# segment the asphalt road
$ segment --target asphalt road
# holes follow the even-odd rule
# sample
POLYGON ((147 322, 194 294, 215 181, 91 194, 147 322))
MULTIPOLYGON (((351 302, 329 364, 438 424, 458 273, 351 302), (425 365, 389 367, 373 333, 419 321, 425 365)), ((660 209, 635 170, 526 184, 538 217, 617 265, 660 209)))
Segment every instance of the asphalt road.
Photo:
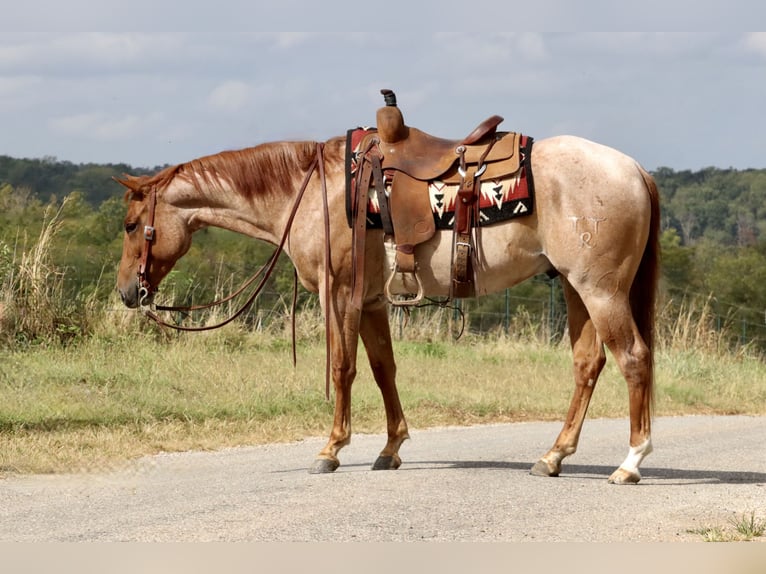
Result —
POLYGON ((560 423, 525 423, 413 431, 402 449, 403 466, 397 471, 368 470, 384 442, 381 435, 357 435, 341 454, 342 467, 332 475, 309 475, 307 469, 325 441, 317 437, 296 443, 232 449, 217 452, 168 454, 144 458, 117 472, 84 475, 12 476, 0 481, 0 541, 331 541, 672 541, 701 539, 687 530, 710 526, 727 526, 729 519, 753 512, 766 520, 766 417, 698 417, 658 418, 654 426, 654 452, 644 462, 642 483, 635 486, 611 486, 606 479, 627 454, 628 424, 626 420, 587 420, 578 453, 569 458, 559 478, 535 478, 527 472, 536 459, 550 447, 560 427, 560 423))

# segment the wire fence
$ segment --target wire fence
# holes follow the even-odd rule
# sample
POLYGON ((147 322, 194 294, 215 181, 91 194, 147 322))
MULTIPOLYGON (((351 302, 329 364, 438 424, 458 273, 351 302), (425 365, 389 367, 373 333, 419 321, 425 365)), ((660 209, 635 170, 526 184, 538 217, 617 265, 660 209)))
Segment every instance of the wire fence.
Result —
MULTIPOLYGON (((566 306, 559 281, 540 277, 532 279, 538 286, 535 296, 520 295, 517 289, 507 289, 501 293, 478 299, 455 300, 445 305, 436 303, 416 309, 391 308, 390 317, 394 337, 433 336, 449 333, 454 337, 466 332, 480 336, 521 334, 552 343, 558 342, 566 333, 566 306)), ((753 347, 766 352, 766 311, 720 301, 710 296, 676 290, 662 295, 666 307, 678 307, 686 304, 692 308, 705 308, 708 327, 724 335, 732 345, 753 347)), ((250 329, 266 329, 286 320, 291 314, 291 294, 271 288, 264 290, 251 309, 243 315, 242 320, 250 329)), ((191 290, 177 297, 171 291, 165 296, 179 303, 188 304, 201 302, 202 298, 207 299, 211 296, 191 290)), ((319 309, 318 297, 302 290, 297 303, 300 309, 319 309)), ((72 293, 85 291, 76 275, 65 273, 62 277, 66 290, 72 293)), ((187 323, 198 319, 178 313, 174 318, 178 323, 187 323)), ((98 279, 101 298, 111 290, 103 286, 104 277, 98 279)), ((130 312, 116 304, 109 307, 108 312, 130 312)), ((232 312, 236 303, 230 303, 218 313, 232 312)), ((226 290, 231 286, 229 281, 218 284, 218 290, 226 290)), ((671 311, 659 320, 672 320, 671 311)))

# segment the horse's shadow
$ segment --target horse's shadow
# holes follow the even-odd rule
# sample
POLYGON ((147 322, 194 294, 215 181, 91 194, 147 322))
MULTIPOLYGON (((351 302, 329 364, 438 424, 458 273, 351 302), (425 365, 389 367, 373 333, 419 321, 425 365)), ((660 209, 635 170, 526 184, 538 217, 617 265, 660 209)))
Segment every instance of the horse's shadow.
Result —
MULTIPOLYGON (((666 486, 670 485, 707 484, 766 484, 766 473, 746 471, 722 470, 701 470, 648 467, 641 467, 642 484, 666 486)), ((469 469, 529 472, 534 462, 519 462, 480 460, 476 461, 439 461, 427 460, 425 461, 405 461, 397 472, 404 472, 428 470, 454 470, 469 469)), ((611 475, 616 467, 601 465, 564 464, 559 479, 590 480, 603 480, 611 475)), ((364 463, 349 463, 341 465, 339 472, 363 472, 371 470, 371 465, 364 463)), ((306 470, 292 468, 276 471, 286 473, 306 470)))
MULTIPOLYGON (((745 484, 766 484, 766 473, 758 472, 727 470, 709 470, 651 467, 641 467, 641 474, 643 478, 642 483, 647 485, 652 484, 663 485, 696 483, 745 484)), ((520 471, 529 472, 534 462, 481 461, 414 461, 403 464, 400 470, 447 469, 475 469, 520 471)), ((568 479, 594 479, 601 480, 611 475, 616 467, 601 465, 582 465, 565 463, 559 478, 568 479)))

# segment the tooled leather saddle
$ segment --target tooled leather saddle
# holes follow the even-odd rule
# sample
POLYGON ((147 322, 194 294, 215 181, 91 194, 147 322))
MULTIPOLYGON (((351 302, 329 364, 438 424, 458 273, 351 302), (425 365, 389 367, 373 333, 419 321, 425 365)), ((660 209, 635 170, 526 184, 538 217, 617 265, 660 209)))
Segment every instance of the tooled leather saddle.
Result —
MULTIPOLYGON (((349 222, 353 230, 354 286, 351 303, 361 308, 365 236, 369 221, 370 194, 374 195, 381 225, 387 237, 393 237, 396 253, 393 267, 386 283, 386 296, 393 305, 414 305, 422 301, 423 289, 418 274, 415 247, 435 236, 438 219, 445 215, 437 208, 442 199, 429 192, 429 187, 454 190, 449 202, 455 213, 449 219, 453 236, 450 297, 469 297, 475 294, 472 257, 475 241, 473 230, 481 224, 480 201, 483 197, 482 182, 494 182, 515 177, 517 183, 521 172, 528 171, 532 139, 513 132, 498 132, 497 128, 504 118, 494 115, 482 122, 465 138, 455 140, 439 138, 405 124, 401 111, 397 106, 395 94, 390 90, 381 90, 386 104, 377 111, 377 130, 366 131, 356 149, 354 192, 349 199, 349 222), (391 295, 390 285, 397 273, 414 277, 418 293, 412 298, 396 299, 391 295)), ((514 215, 527 214, 532 208, 531 186, 524 185, 525 196, 514 203, 514 215)))

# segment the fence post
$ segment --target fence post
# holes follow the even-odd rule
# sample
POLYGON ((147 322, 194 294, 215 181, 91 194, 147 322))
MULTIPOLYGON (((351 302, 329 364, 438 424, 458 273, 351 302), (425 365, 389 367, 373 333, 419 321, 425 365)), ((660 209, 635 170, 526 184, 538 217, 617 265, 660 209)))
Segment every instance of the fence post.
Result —
POLYGON ((505 303, 504 326, 504 331, 506 336, 510 335, 509 334, 510 320, 510 297, 509 288, 505 288, 505 303))
POLYGON ((549 331, 548 336, 549 343, 553 343, 554 331, 554 325, 555 319, 554 315, 555 311, 554 306, 555 306, 554 279, 549 279, 549 304, 548 323, 548 327, 549 331))
POLYGON ((746 318, 743 314, 742 321, 742 322, 741 345, 745 345, 747 341, 747 323, 746 318))

